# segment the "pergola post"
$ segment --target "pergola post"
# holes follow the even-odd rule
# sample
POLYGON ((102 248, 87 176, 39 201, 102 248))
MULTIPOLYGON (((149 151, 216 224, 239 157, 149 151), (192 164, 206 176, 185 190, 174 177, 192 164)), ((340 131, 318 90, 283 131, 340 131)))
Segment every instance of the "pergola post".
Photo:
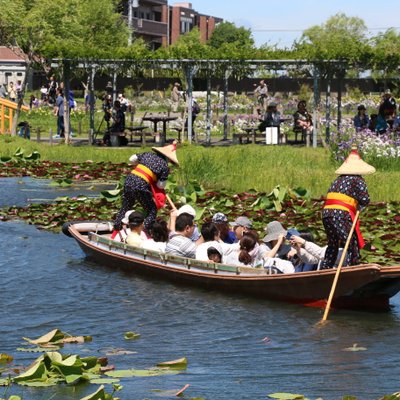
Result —
POLYGON ((231 74, 232 70, 228 68, 225 70, 224 77, 224 89, 223 94, 224 92, 223 105, 223 127, 224 125, 223 140, 225 141, 227 140, 228 132, 228 86, 229 78, 231 74))
POLYGON ((338 80, 338 93, 337 104, 338 108, 337 117, 337 121, 338 131, 340 131, 342 122, 342 97, 343 81, 345 74, 345 70, 341 69, 338 74, 337 76, 338 80))
POLYGON ((319 97, 319 71, 318 66, 314 64, 313 67, 313 83, 314 101, 313 122, 313 147, 316 148, 317 146, 317 141, 318 129, 317 125, 318 121, 319 97))
POLYGON ((331 114, 331 77, 332 77, 331 73, 328 73, 327 78, 326 98, 325 102, 326 110, 326 125, 325 132, 326 142, 329 143, 330 139, 330 134, 331 114))
POLYGON ((207 95, 206 100, 207 98, 206 113, 206 144, 209 145, 211 144, 211 76, 210 71, 208 71, 207 76, 207 95))
POLYGON ((65 91, 64 96, 64 121, 65 141, 68 145, 70 142, 70 109, 69 105, 70 95, 70 74, 71 70, 70 65, 70 60, 63 60, 63 78, 65 91))
POLYGON ((88 79, 89 99, 89 144, 93 144, 94 135, 95 129, 95 105, 94 84, 94 79, 96 72, 95 66, 91 66, 89 72, 88 79))

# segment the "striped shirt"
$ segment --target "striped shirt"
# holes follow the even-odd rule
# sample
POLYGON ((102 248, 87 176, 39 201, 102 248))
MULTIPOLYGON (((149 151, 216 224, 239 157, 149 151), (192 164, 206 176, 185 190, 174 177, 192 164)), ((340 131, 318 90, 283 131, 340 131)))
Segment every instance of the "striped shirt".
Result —
POLYGON ((166 246, 165 253, 189 258, 195 258, 196 252, 196 245, 191 239, 184 236, 180 234, 176 234, 171 236, 166 246))

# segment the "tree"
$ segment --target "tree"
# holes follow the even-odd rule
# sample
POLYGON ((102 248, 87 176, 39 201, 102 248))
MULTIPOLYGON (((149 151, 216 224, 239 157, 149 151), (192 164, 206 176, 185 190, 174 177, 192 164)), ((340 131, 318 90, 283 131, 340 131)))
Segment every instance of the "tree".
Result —
MULTIPOLYGON (((142 55, 147 51, 144 43, 140 41, 136 42, 131 48, 127 48, 128 29, 121 16, 116 10, 116 0, 68 0, 38 0, 34 1, 24 0, 0 0, 1 17, 0 22, 0 39, 3 45, 11 46, 19 46, 26 54, 27 76, 34 63, 39 64, 43 67, 47 64, 47 59, 56 57, 61 58, 82 58, 95 60, 102 58, 115 58, 138 54, 142 55)), ((16 113, 12 134, 16 135, 16 129, 22 98, 16 113)), ((25 82, 23 82, 23 93, 25 89, 25 82)))
POLYGON ((327 78, 326 101, 326 138, 329 142, 330 132, 330 81, 336 75, 339 81, 338 98, 338 113, 337 117, 338 127, 340 127, 341 121, 341 83, 349 66, 356 64, 365 59, 370 49, 366 35, 367 29, 363 20, 356 17, 349 17, 342 13, 339 13, 329 18, 324 24, 318 26, 314 26, 304 31, 302 36, 299 41, 294 43, 293 48, 299 57, 310 61, 323 77, 327 78))
POLYGON ((388 78, 393 74, 397 75, 398 67, 400 64, 400 35, 394 29, 390 29, 384 32, 371 39, 374 45, 371 57, 373 68, 380 71, 384 79, 388 78))
POLYGON ((212 47, 217 49, 221 48, 224 44, 231 44, 239 48, 246 48, 244 49, 254 48, 254 40, 252 34, 250 30, 243 27, 236 27, 233 23, 229 22, 223 22, 218 24, 214 30, 208 43, 212 47))

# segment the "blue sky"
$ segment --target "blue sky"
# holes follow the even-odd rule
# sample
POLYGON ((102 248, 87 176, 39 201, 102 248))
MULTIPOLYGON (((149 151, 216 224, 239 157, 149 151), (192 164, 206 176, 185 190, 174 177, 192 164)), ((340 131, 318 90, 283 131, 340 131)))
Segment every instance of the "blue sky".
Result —
POLYGON ((278 43, 280 47, 290 47, 294 40, 301 36, 301 30, 324 23, 328 18, 340 12, 344 13, 350 17, 358 17, 362 19, 370 30, 371 35, 375 35, 379 32, 378 28, 400 27, 400 0, 297 0, 205 0, 191 0, 194 9, 200 13, 217 16, 238 26, 243 26, 252 30, 257 46, 267 43, 272 44, 278 43))

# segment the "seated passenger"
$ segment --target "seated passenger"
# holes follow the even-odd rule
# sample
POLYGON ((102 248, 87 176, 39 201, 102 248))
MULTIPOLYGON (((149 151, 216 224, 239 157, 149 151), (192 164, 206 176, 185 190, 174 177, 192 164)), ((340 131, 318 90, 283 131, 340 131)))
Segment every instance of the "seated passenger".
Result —
POLYGON ((237 242, 237 239, 234 233, 230 228, 228 223, 228 219, 225 214, 221 213, 222 212, 217 212, 217 213, 213 215, 212 220, 216 225, 219 231, 219 235, 221 240, 225 243, 230 244, 237 242))
POLYGON ((268 223, 266 229, 267 235, 263 239, 265 251, 267 257, 275 258, 275 257, 283 259, 288 260, 296 253, 289 245, 285 244, 285 239, 287 232, 283 227, 279 221, 273 221, 268 223))
POLYGON ((129 216, 129 226, 130 232, 128 235, 126 239, 126 243, 132 246, 140 247, 143 241, 143 236, 142 238, 141 234, 143 231, 144 217, 142 213, 137 211, 133 211, 129 216))
MULTIPOLYGON (((168 222, 168 227, 171 232, 175 231, 176 218, 180 215, 184 213, 186 213, 192 216, 195 221, 196 217, 196 212, 194 208, 190 205, 186 204, 177 209, 175 213, 174 210, 171 212, 169 221, 168 222)), ((199 241, 201 239, 201 235, 196 224, 194 224, 194 230, 191 239, 194 242, 198 242, 196 241, 203 242, 201 241, 203 240, 199 241)))
POLYGON ((244 216, 239 216, 241 217, 236 218, 236 220, 229 224, 233 227, 233 231, 234 233, 236 238, 235 242, 238 242, 243 236, 243 234, 252 228, 252 223, 248 218, 244 216))
POLYGON ((258 267, 262 267, 263 261, 260 257, 259 249, 259 245, 256 236, 251 232, 247 232, 242 237, 239 242, 239 249, 232 252, 227 256, 225 262, 226 264, 242 266, 258 267))
MULTIPOLYGON (((317 264, 317 268, 312 268, 306 267, 302 269, 302 272, 317 269, 319 269, 321 263, 324 259, 327 246, 322 247, 313 242, 312 236, 303 233, 299 235, 301 236, 293 235, 290 239, 291 245, 295 248, 298 255, 301 260, 307 265, 313 265, 317 264)), ((334 265, 334 268, 338 266, 343 251, 340 247, 337 258, 334 265)))
POLYGON ((359 105, 357 109, 358 111, 353 120, 356 131, 360 131, 368 128, 370 120, 367 114, 366 113, 366 107, 362 104, 360 105, 359 105))
POLYGON ((192 237, 195 227, 193 221, 193 216, 187 213, 183 213, 176 218, 175 228, 175 232, 171 234, 170 238, 166 246, 165 253, 189 258, 195 258, 196 249, 196 245, 190 238, 192 237))
POLYGON ((264 260, 264 267, 273 268, 273 267, 284 273, 291 273, 295 272, 294 264, 291 261, 296 252, 291 246, 285 244, 285 240, 287 232, 278 221, 272 221, 266 227, 267 234, 263 239, 264 244, 261 246, 262 256, 264 260))
POLYGON ((207 252, 208 260, 215 263, 221 263, 222 261, 222 249, 218 249, 217 247, 212 246, 207 249, 207 252))
POLYGON ((237 244, 233 245, 222 242, 220 238, 220 234, 217 225, 213 222, 205 222, 201 229, 201 233, 203 242, 199 244, 196 249, 196 259, 206 261, 209 259, 207 253, 208 247, 216 247, 221 250, 221 253, 224 258, 231 252, 237 249, 237 244))
POLYGON ((159 251, 157 252, 163 253, 165 252, 166 244, 168 240, 169 236, 169 232, 167 224, 163 219, 157 218, 152 227, 150 231, 151 236, 152 237, 146 240, 143 240, 141 247, 148 250, 159 251))
POLYGON ((125 214, 123 219, 121 221, 122 225, 122 229, 118 231, 116 229, 113 233, 111 237, 113 240, 125 243, 127 237, 130 232, 130 230, 128 226, 129 224, 129 215, 135 211, 133 210, 128 210, 125 214))
POLYGON ((297 110, 293 116, 294 120, 294 132, 298 132, 302 134, 302 138, 304 141, 307 135, 311 135, 313 128, 312 118, 311 114, 307 111, 306 106, 306 101, 302 100, 298 102, 297 110))
POLYGON ((263 132, 268 127, 275 127, 279 128, 280 126, 281 113, 277 110, 277 105, 274 101, 268 105, 266 113, 265 113, 263 121, 261 122, 259 126, 259 130, 263 132))

